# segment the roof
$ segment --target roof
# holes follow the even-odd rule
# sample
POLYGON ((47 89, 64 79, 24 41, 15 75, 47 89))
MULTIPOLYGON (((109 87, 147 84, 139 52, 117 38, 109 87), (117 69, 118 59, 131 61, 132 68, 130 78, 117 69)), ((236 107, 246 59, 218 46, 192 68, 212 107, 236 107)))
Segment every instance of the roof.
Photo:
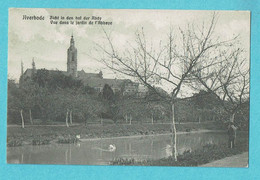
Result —
POLYGON ((105 84, 107 84, 112 88, 120 88, 122 84, 125 80, 121 79, 106 79, 93 77, 89 77, 91 78, 82 79, 83 84, 86 85, 90 86, 91 87, 104 87, 105 84))
POLYGON ((107 84, 112 88, 121 88, 124 82, 125 83, 131 83, 133 82, 127 79, 109 79, 103 78, 103 75, 101 70, 99 73, 87 73, 83 70, 80 71, 78 71, 78 78, 81 79, 84 85, 87 85, 91 87, 104 87, 105 84, 107 84))
MULTIPOLYGON (((53 70, 41 69, 37 69, 40 70, 44 70, 48 71, 48 72, 53 74, 56 73, 56 74, 61 73, 65 75, 69 74, 65 71, 53 70)), ((33 69, 28 69, 24 72, 23 76, 27 77, 31 77, 33 72, 33 69)))
POLYGON ((32 73, 33 69, 27 69, 23 74, 24 77, 31 77, 32 75, 32 73))
POLYGON ((78 72, 78 78, 82 79, 95 77, 98 78, 103 78, 101 73, 87 73, 83 70, 79 71, 78 72))

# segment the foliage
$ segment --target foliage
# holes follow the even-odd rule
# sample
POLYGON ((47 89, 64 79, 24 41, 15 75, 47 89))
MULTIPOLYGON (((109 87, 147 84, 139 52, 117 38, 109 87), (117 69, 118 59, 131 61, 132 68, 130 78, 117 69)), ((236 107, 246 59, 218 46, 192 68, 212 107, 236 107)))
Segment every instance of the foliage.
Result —
POLYGON ((45 145, 50 144, 50 140, 40 136, 38 137, 33 139, 32 141, 32 145, 45 145))
POLYGON ((215 108, 219 106, 218 99, 214 93, 209 92, 202 90, 200 91, 198 92, 200 93, 195 93, 193 96, 193 101, 195 106, 202 109, 210 109, 215 108))
POLYGON ((20 115, 19 110, 21 109, 22 105, 22 94, 14 80, 10 79, 8 79, 8 102, 7 106, 8 112, 8 123, 16 123, 21 122, 17 120, 20 119, 20 115))
POLYGON ((103 99, 104 99, 108 101, 110 102, 108 103, 110 103, 114 102, 115 96, 113 91, 111 87, 107 84, 105 84, 103 88, 102 95, 103 99))
POLYGON ((117 103, 116 102, 116 97, 111 87, 107 84, 105 84, 103 88, 102 94, 102 98, 104 103, 107 108, 105 112, 102 113, 102 118, 108 118, 113 119, 114 122, 116 122, 118 118, 119 108, 117 103))
POLYGON ((22 146, 23 144, 22 140, 18 139, 20 138, 8 137, 7 140, 7 147, 13 147, 22 146))
POLYGON ((46 122, 55 121, 61 121, 65 122, 66 114, 68 110, 72 113, 74 121, 83 122, 90 118, 95 117, 99 117, 104 106, 102 105, 101 100, 98 99, 95 94, 87 94, 91 89, 82 85, 81 81, 74 79, 70 76, 66 76, 59 72, 53 74, 46 70, 38 70, 33 79, 29 79, 23 80, 20 84, 16 84, 14 80, 8 80, 8 123, 21 124, 21 119, 20 110, 23 110, 23 115, 26 123, 28 123, 29 117, 29 111, 31 111, 33 119, 40 119, 46 122))
POLYGON ((77 89, 81 87, 83 87, 83 83, 79 80, 75 79, 71 76, 68 76, 59 71, 51 71, 44 69, 41 69, 37 70, 36 74, 34 74, 32 80, 36 83, 41 87, 47 87, 48 89, 52 89, 54 90, 60 88, 62 89, 67 88, 73 88, 77 89))

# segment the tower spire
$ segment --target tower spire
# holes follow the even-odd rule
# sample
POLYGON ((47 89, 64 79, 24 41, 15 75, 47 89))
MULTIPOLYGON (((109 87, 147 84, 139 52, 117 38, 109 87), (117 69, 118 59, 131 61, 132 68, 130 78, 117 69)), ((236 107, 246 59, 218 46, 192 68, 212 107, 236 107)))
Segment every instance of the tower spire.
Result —
POLYGON ((32 71, 34 75, 36 72, 36 67, 34 59, 34 58, 33 56, 32 63, 32 71))
POLYGON ((35 69, 36 68, 35 65, 34 58, 33 56, 32 63, 32 68, 35 69))
POLYGON ((72 33, 70 42, 70 46, 74 46, 74 45, 75 41, 74 43, 73 33, 72 33))
POLYGON ((21 76, 22 76, 24 72, 23 65, 23 61, 21 59, 21 76))

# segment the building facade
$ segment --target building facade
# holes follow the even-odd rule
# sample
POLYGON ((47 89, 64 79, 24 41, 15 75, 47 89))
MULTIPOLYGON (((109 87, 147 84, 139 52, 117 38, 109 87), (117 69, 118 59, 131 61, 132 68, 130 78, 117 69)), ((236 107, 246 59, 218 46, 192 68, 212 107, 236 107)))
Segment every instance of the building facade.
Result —
MULTIPOLYGON (((48 69, 49 73, 62 72, 64 75, 71 76, 77 79, 81 80, 84 85, 93 88, 98 92, 102 92, 104 86, 107 84, 111 87, 114 92, 115 93, 120 92, 124 95, 131 95, 144 96, 147 92, 146 88, 142 86, 138 83, 132 81, 128 79, 116 79, 104 78, 101 70, 99 73, 88 73, 83 70, 79 71, 78 72, 77 66, 78 62, 77 55, 77 49, 75 45, 75 41, 73 36, 71 36, 69 49, 68 47, 67 52, 67 71, 49 70, 48 69)), ((32 68, 28 69, 24 72, 23 71, 23 64, 21 64, 21 78, 19 79, 23 79, 32 78, 33 74, 35 74, 37 70, 36 67, 34 59, 32 61, 32 68)))

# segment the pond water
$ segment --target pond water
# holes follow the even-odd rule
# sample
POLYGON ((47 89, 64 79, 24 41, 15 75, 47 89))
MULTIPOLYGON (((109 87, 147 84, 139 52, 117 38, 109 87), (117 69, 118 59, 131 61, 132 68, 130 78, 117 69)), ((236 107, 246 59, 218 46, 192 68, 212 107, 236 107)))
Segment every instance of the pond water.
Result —
MULTIPOLYGON (((27 145, 19 147, 7 147, 7 163, 38 164, 76 164, 99 165, 109 164, 110 161, 117 158, 133 158, 137 160, 154 159, 158 159, 172 155, 171 154, 171 136, 167 135, 158 135, 154 136, 150 136, 127 138, 114 138, 106 139, 90 140, 76 144, 54 144, 37 146, 27 145), (113 145, 117 148, 115 150, 109 149, 109 145, 113 145)), ((211 133, 200 133, 178 134, 177 139, 177 143, 178 153, 182 153, 186 150, 190 149, 192 150, 197 149, 208 143, 213 143, 215 144, 227 142, 227 136, 225 132, 219 132, 211 133)))

